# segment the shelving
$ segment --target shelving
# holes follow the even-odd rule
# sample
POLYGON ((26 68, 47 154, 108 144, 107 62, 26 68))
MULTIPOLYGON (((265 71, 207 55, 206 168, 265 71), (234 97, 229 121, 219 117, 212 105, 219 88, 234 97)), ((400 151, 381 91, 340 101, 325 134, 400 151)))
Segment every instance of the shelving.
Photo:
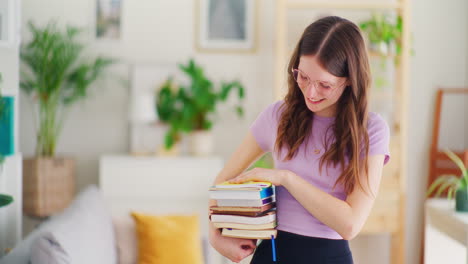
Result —
POLYGON ((9 6, 8 11, 8 21, 9 39, 1 42, 0 49, 0 56, 2 59, 0 65, 0 71, 2 74, 2 87, 1 92, 3 96, 12 96, 14 100, 14 106, 13 111, 14 119, 13 123, 14 137, 14 154, 6 157, 0 176, 0 193, 13 196, 13 202, 7 206, 0 208, 0 256, 3 256, 7 250, 13 248, 22 238, 22 156, 18 149, 19 139, 19 131, 18 127, 19 121, 19 62, 20 22, 20 7, 21 1, 16 0, 14 1, 8 1, 9 6))

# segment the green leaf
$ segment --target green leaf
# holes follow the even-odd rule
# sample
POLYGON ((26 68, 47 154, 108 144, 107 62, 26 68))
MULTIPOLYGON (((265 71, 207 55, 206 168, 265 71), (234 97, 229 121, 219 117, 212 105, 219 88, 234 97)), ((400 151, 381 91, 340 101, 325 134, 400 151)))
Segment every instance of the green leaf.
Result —
POLYGON ((12 203, 13 201, 13 197, 9 195, 1 194, 0 195, 0 207, 3 207, 12 203))
POLYGON ((444 150, 444 151, 449 158, 458 166, 462 173, 462 177, 465 178, 465 181, 468 177, 468 173, 467 169, 464 164, 462 160, 454 153, 448 149, 444 150))
POLYGON ((426 196, 430 196, 436 190, 441 187, 443 187, 446 182, 458 184, 459 180, 458 178, 452 175, 443 175, 439 177, 438 177, 429 187, 426 193, 426 196))

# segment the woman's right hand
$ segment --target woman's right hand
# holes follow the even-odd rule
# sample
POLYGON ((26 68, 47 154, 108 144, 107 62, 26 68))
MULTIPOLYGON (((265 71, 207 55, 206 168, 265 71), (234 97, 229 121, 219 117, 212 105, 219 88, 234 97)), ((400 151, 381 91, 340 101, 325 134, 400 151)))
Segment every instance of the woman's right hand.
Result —
POLYGON ((209 235, 210 244, 222 255, 234 262, 237 263, 239 262, 253 253, 256 247, 256 240, 252 239, 246 239, 227 237, 221 235, 220 230, 213 227, 210 222, 210 237, 209 235))

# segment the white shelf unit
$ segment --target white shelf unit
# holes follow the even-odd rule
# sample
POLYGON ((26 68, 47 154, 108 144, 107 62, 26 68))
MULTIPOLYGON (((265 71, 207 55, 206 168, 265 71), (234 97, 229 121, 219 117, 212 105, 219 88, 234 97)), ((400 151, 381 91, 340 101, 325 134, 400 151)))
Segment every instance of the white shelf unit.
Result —
POLYGON ((12 195, 14 202, 5 207, 0 208, 0 256, 4 256, 7 250, 15 247, 22 240, 22 226, 23 222, 22 207, 22 155, 19 151, 19 89, 19 71, 20 30, 21 18, 20 20, 21 0, 9 0, 8 18, 8 29, 12 31, 7 33, 9 37, 8 41, 0 43, 0 57, 2 57, 2 62, 0 62, 0 70, 3 80, 1 92, 3 96, 12 96, 14 99, 14 154, 6 157, 0 176, 0 193, 12 195))
POLYGON ((0 193, 13 196, 14 200, 10 205, 0 208, 0 256, 4 255, 7 250, 12 248, 22 239, 22 162, 22 157, 20 154, 16 154, 8 157, 3 165, 3 172, 0 176, 0 193))

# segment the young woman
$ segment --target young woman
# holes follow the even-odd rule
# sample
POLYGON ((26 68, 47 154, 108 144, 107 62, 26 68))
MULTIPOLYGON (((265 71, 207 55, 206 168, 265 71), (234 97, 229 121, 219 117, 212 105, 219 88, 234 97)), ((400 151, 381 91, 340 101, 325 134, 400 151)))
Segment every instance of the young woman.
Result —
MULTIPOLYGON (((227 181, 239 183, 250 180, 271 181, 276 187, 278 234, 276 241, 278 262, 287 264, 318 263, 322 264, 333 263, 348 264, 354 261, 347 241, 356 236, 362 228, 370 212, 379 188, 383 165, 389 161, 389 127, 378 114, 368 112, 368 93, 371 83, 369 64, 364 41, 359 29, 355 24, 343 18, 332 16, 317 20, 306 28, 293 53, 288 66, 288 92, 284 99, 268 106, 258 117, 251 127, 248 134, 215 180, 215 184, 227 181), (272 152, 276 169, 256 169, 245 171, 250 164, 266 152, 272 152)), ((222 254, 236 263, 254 252, 251 264, 272 263, 271 243, 263 240, 256 248, 256 241, 221 236, 220 231, 210 226, 210 243, 222 254)))

